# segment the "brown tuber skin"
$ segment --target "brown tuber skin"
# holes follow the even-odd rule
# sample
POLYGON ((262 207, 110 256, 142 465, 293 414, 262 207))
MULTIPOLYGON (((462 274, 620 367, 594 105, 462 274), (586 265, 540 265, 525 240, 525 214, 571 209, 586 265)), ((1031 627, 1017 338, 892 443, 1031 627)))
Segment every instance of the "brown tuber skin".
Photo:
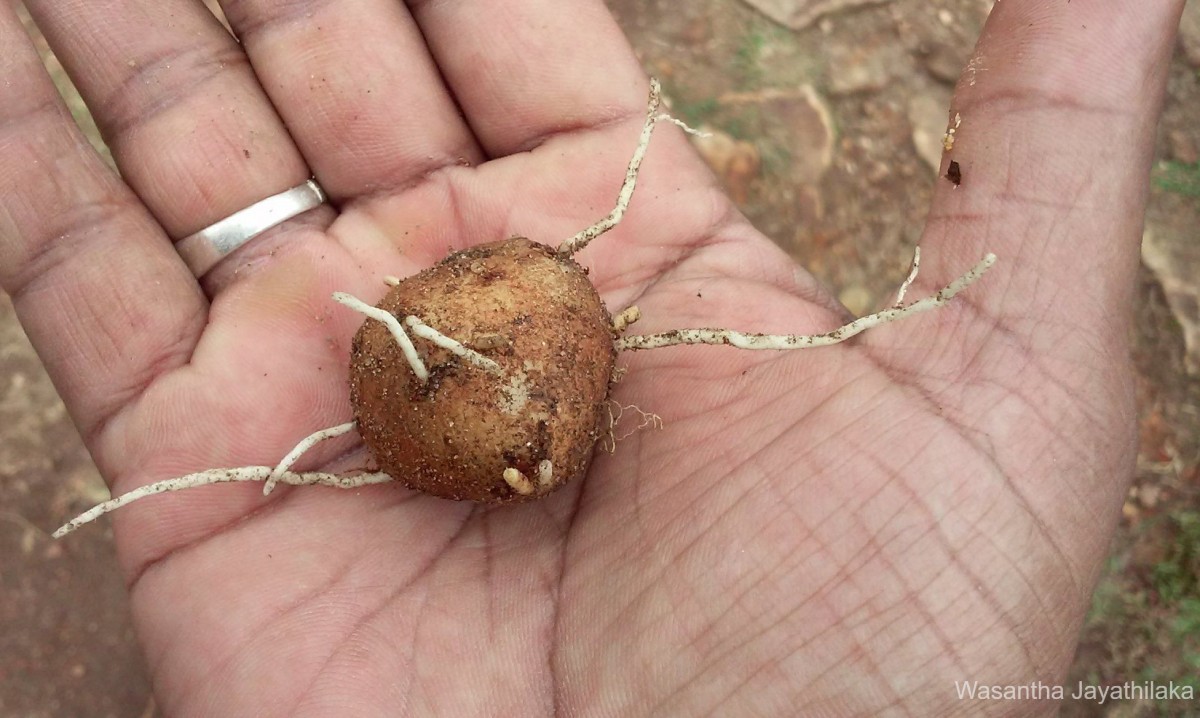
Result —
POLYGON ((359 431, 382 471, 416 490, 448 499, 501 503, 539 498, 587 472, 595 442, 603 433, 604 408, 616 359, 611 317, 583 269, 570 257, 523 238, 515 238, 455 252, 433 267, 400 282, 377 306, 399 318, 413 316, 501 365, 500 373, 477 366, 434 344, 417 340, 416 347, 429 370, 428 381, 420 381, 382 322, 366 321, 353 340, 350 367, 351 399, 359 431), (530 483, 518 480, 524 494, 503 477, 507 469, 517 469, 530 483), (553 467, 546 482, 538 479, 545 460, 553 467))

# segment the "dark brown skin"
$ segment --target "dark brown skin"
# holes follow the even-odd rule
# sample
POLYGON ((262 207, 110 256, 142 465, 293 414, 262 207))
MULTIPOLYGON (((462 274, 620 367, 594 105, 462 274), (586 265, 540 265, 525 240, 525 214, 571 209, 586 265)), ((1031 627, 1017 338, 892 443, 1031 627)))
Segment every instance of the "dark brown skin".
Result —
POLYGON ((351 400, 362 437, 382 470, 414 489, 444 498, 499 503, 539 498, 587 471, 594 445, 604 430, 605 404, 615 361, 610 315, 581 266, 549 248, 521 237, 456 252, 435 266, 401 282, 377 305, 402 320, 410 315, 500 364, 502 374, 478 367, 422 338, 412 339, 429 372, 428 381, 420 382, 383 323, 368 319, 353 339, 350 370, 351 400), (511 467, 530 479, 536 490, 527 496, 517 492, 502 476, 511 467), (548 484, 537 481, 541 461, 550 460, 554 468, 548 484))

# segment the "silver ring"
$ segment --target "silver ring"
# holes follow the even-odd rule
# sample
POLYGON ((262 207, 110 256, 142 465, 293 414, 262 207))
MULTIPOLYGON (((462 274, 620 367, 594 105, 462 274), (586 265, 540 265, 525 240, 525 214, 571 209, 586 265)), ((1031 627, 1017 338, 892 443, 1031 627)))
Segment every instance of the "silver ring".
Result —
POLYGON ((260 234, 325 202, 326 195, 316 182, 310 179, 303 184, 262 200, 177 242, 175 248, 196 277, 201 277, 225 257, 260 234))

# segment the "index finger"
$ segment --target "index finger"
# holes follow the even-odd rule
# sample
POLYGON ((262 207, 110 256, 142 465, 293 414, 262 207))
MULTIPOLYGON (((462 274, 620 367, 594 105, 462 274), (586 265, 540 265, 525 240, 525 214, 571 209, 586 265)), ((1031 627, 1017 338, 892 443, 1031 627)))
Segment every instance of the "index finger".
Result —
POLYGON ((0 4, 0 112, 0 287, 11 295, 17 314, 86 441, 162 372, 186 362, 207 319, 207 301, 163 231, 130 189, 106 166, 80 132, 50 80, 11 3, 0 4))

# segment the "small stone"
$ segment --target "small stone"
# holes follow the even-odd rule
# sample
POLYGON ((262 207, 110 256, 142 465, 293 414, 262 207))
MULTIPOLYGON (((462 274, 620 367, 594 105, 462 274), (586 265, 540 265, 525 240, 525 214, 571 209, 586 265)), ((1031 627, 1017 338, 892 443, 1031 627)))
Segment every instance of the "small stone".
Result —
POLYGON ((755 145, 749 142, 736 139, 726 133, 705 127, 706 136, 692 137, 693 144, 709 166, 720 179, 738 205, 745 204, 748 198, 750 183, 759 176, 761 165, 761 157, 755 145))
POLYGON ((865 5, 874 5, 887 3, 892 0, 742 0, 748 5, 756 9, 772 19, 794 30, 801 30, 807 28, 816 20, 822 16, 865 5))
POLYGON ((759 118, 771 118, 770 123, 759 120, 748 130, 759 138, 757 145, 764 154, 776 150, 785 152, 788 159, 787 170, 789 178, 797 184, 816 183, 832 164, 835 133, 832 115, 824 100, 811 86, 805 85, 795 89, 777 88, 745 93, 728 93, 718 98, 719 105, 735 112, 741 107, 752 107, 759 118))
POLYGON ((1197 149, 1196 143, 1189 133, 1179 130, 1175 130, 1168 133, 1167 137, 1171 156, 1176 161, 1186 164, 1196 164, 1200 159, 1200 153, 1197 149))
POLYGON ((1152 484, 1148 484, 1141 486, 1138 490, 1137 495, 1141 505, 1149 509, 1155 508, 1159 502, 1162 490, 1158 485, 1152 484))
POLYGON ((702 15, 689 21, 685 26, 680 38, 690 46, 701 46, 709 42, 712 37, 712 21, 708 16, 702 15))
POLYGON ((839 293, 839 300, 854 316, 863 316, 868 313, 874 305, 875 299, 870 291, 862 284, 856 283, 848 286, 839 293))
POLYGON ((1200 246, 1194 240, 1194 236, 1185 231, 1174 230, 1164 226, 1157 227, 1148 225, 1144 232, 1141 255, 1143 262, 1154 274, 1162 286, 1168 305, 1183 331, 1185 346, 1185 365, 1189 373, 1200 374, 1200 289, 1193 279, 1200 274, 1200 246))
POLYGON ((876 160, 871 162, 867 167, 865 171, 865 176, 868 182, 874 184, 878 184, 882 182, 891 175, 891 167, 885 162, 876 160))
POLYGON ((38 535, 33 530, 26 528, 22 533, 20 541, 21 554, 28 555, 32 554, 37 544, 38 535))
POLYGON ((921 58, 921 63, 926 73, 939 82, 953 85, 957 82, 967 62, 966 51, 943 43, 935 43, 921 58))
POLYGON ((907 113, 912 132, 912 142, 920 158, 937 173, 940 169, 947 127, 947 109, 950 99, 947 93, 927 92, 912 98, 907 109, 907 113))
POLYGON ((1190 64, 1194 67, 1200 68, 1200 3, 1193 1, 1185 4, 1179 30, 1179 39, 1185 56, 1190 64))
POLYGON ((829 61, 829 92, 834 95, 846 95, 865 92, 874 92, 884 89, 892 80, 895 70, 906 66, 906 59, 902 49, 894 43, 876 43, 870 48, 859 46, 848 47, 841 44, 833 44, 829 61))

